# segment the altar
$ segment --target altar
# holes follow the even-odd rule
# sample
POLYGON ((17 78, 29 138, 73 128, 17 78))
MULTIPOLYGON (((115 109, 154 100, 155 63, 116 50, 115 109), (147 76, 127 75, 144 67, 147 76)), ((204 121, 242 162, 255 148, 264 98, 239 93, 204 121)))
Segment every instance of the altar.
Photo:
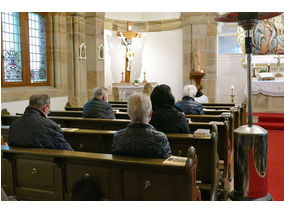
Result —
MULTIPOLYGON (((252 91, 253 111, 256 112, 275 112, 284 113, 284 78, 276 78, 275 80, 263 81, 255 79, 252 80, 252 91)), ((247 97, 247 86, 245 86, 244 91, 245 96, 247 97)))
MULTIPOLYGON (((114 99, 114 101, 127 102, 129 97, 134 93, 141 92, 142 94, 144 86, 147 83, 139 83, 139 85, 134 85, 134 83, 113 83, 112 86, 112 92, 114 99)), ((156 82, 148 82, 152 84, 153 89, 159 84, 156 82)))

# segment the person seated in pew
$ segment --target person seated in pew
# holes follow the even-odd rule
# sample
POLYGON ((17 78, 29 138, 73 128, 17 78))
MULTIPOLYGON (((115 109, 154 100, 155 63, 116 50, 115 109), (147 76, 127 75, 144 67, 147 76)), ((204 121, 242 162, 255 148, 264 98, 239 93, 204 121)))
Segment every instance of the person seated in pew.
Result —
POLYGON ((14 121, 11 125, 9 129, 9 134, 8 145, 11 146, 39 148, 57 149, 64 150, 73 150, 69 143, 65 140, 63 132, 58 124, 51 120, 46 117, 50 110, 50 97, 45 94, 35 94, 30 97, 28 107, 26 107, 24 114, 18 119, 14 121))
POLYGON ((171 156, 171 149, 167 138, 165 134, 156 130, 152 125, 148 124, 151 118, 152 110, 151 102, 149 96, 142 93, 135 93, 129 97, 127 108, 128 114, 132 122, 124 129, 120 130, 115 133, 113 137, 112 150, 112 154, 121 155, 140 157, 161 158, 167 158, 171 156))
POLYGON ((143 93, 149 96, 149 98, 151 94, 153 89, 152 90, 152 86, 151 83, 147 83, 144 85, 143 92, 143 93))
POLYGON ((176 105, 178 107, 186 114, 197 115, 203 115, 204 113, 202 104, 195 101, 194 99, 197 92, 197 88, 193 85, 185 85, 184 88, 183 95, 184 95, 181 101, 177 102, 176 105))
POLYGON ((208 103, 208 98, 207 96, 203 94, 202 89, 203 91, 203 88, 201 84, 197 85, 197 92, 195 96, 194 100, 199 103, 208 103))
POLYGON ((74 201, 100 201, 101 199, 101 193, 95 181, 92 177, 85 177, 85 178, 78 180, 80 181, 75 182, 72 188, 71 200, 74 201))
POLYGON ((190 134, 191 133, 186 119, 182 110, 175 106, 175 99, 171 92, 171 90, 169 86, 164 84, 155 87, 151 95, 151 100, 153 109, 153 113, 150 122, 151 126, 152 125, 159 131, 161 131, 165 133, 186 133, 190 134))
POLYGON ((84 106, 83 109, 83 117, 88 118, 98 118, 115 119, 115 116, 112 107, 108 102, 108 89, 103 87, 102 87, 95 89, 93 95, 93 99, 88 101, 84 106))

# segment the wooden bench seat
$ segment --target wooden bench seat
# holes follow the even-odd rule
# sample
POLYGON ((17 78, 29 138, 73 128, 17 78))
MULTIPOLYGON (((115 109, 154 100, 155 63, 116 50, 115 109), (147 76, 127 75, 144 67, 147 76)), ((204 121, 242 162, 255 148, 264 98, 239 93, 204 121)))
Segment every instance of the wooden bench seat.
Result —
MULTIPOLYGON (((63 111, 50 111, 49 116, 59 116, 76 117, 82 117, 83 115, 83 111, 78 109, 73 109, 73 111, 69 110, 63 111)), ((126 108, 113 108, 113 109, 115 112, 115 118, 120 119, 129 119, 128 113, 126 108)), ((207 115, 219 115, 225 112, 231 112, 231 110, 229 109, 216 109, 214 110, 210 109, 208 110, 204 109, 204 114, 207 115)))
POLYGON ((179 158, 180 161, 149 158, 139 158, 119 156, 108 154, 90 153, 44 149, 13 147, 2 145, 1 150, 2 168, 8 168, 2 176, 2 185, 9 195, 15 195, 22 200, 71 200, 71 188, 75 182, 83 178, 92 177, 97 183, 102 194, 102 200, 171 200, 200 200, 200 192, 195 180, 196 176, 197 158, 193 147, 189 148, 186 158, 179 158), (10 183, 12 183, 12 189, 7 190, 10 183))
MULTIPOLYGON (((230 140, 228 140, 229 130, 228 125, 228 121, 225 120, 224 122, 217 123, 218 137, 218 153, 222 168, 221 186, 220 190, 224 191, 224 198, 231 187, 232 182, 230 177, 233 177, 233 171, 232 160, 230 155, 227 154, 231 152, 230 140)), ((56 117, 49 117, 63 127, 85 129, 108 130, 117 130, 125 128, 130 122, 130 120, 106 119, 80 118, 76 118, 60 117, 54 116, 56 117)), ((79 150, 84 151, 90 150, 94 152, 110 153, 111 147, 112 135, 110 136, 106 133, 102 136, 96 136, 101 138, 99 140, 109 141, 109 148, 105 143, 105 147, 95 147, 93 149, 86 144, 79 143, 75 150, 79 150), (83 145, 85 147, 83 150, 83 145)), ((193 133, 198 128, 212 129, 212 124, 205 123, 199 122, 194 122, 189 124, 189 127, 193 133)), ((21 116, 2 116, 2 124, 6 124, 8 125, 14 120, 21 116)), ((2 127, 2 133, 6 141, 8 141, 8 134, 6 134, 2 127)), ((76 141, 79 141, 81 136, 72 136, 77 137, 76 141)), ((94 135, 91 140, 97 140, 94 135)), ((66 138, 69 142, 72 138, 70 139, 66 138)), ((65 137, 67 137, 66 134, 65 132, 65 137)), ((94 146, 94 144, 91 145, 94 146)))
MULTIPOLYGON (((202 193, 203 194, 207 194, 207 198, 203 197, 208 200, 217 200, 217 194, 219 178, 218 157, 217 148, 217 128, 215 125, 212 131, 211 137, 197 138, 190 134, 167 134, 168 139, 172 150, 172 155, 182 156, 186 157, 188 148, 192 146, 196 147, 196 152, 199 157, 199 161, 197 171, 197 177, 202 193)), ((63 128, 64 136, 65 138, 70 144, 75 151, 91 152, 100 153, 105 153, 110 154, 112 149, 113 134, 117 131, 103 130, 93 130, 73 128, 63 128)), ((8 134, 8 126, 2 126, 2 134, 5 139, 5 134, 8 134)))

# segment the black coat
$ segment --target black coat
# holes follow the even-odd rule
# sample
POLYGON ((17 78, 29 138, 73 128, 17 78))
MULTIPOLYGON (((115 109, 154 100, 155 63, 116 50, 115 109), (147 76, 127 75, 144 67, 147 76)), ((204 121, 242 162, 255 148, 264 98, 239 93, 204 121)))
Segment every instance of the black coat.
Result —
POLYGON ((112 108, 112 106, 108 103, 99 99, 95 98, 91 99, 93 100, 90 100, 84 105, 83 110, 83 117, 90 118, 103 118, 114 119, 115 117, 112 108))
POLYGON ((185 117, 183 112, 181 110, 174 106, 168 105, 160 105, 160 106, 153 109, 152 118, 151 116, 150 124, 154 126, 158 131, 161 131, 165 133, 186 133, 190 134, 191 133, 189 129, 188 123, 185 117))
POLYGON ((197 102, 192 98, 188 96, 184 96, 181 101, 176 103, 176 106, 180 108, 187 116, 187 114, 196 115, 203 115, 204 113, 202 104, 197 102))
POLYGON ((63 132, 57 123, 49 119, 39 110, 35 108, 31 107, 27 107, 23 115, 18 119, 12 123, 9 129, 9 139, 8 144, 11 146, 38 148, 58 149, 63 150, 73 150, 68 142, 64 138, 63 132))
POLYGON ((120 130, 114 134, 112 148, 112 154, 131 156, 139 157, 162 158, 167 158, 171 156, 171 149, 167 138, 165 134, 156 130, 154 127, 148 124, 131 123, 124 129, 120 130))

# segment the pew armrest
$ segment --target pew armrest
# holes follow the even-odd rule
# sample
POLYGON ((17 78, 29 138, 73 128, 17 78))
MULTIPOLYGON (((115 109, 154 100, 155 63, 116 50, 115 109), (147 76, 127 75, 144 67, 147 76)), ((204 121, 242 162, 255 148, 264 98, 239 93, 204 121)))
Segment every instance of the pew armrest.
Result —
POLYGON ((191 176, 191 182, 190 184, 192 189, 191 192, 191 200, 193 201, 197 201, 201 200, 201 193, 199 187, 196 182, 196 174, 198 162, 198 158, 197 157, 195 148, 192 145, 188 150, 187 156, 186 167, 186 171, 189 176, 190 178, 191 176))
POLYGON ((212 149, 213 155, 213 159, 211 163, 212 164, 211 167, 212 171, 211 182, 210 199, 210 201, 214 201, 217 200, 217 194, 219 177, 218 164, 218 155, 217 148, 218 134, 217 127, 215 124, 212 128, 212 137, 213 145, 212 149))

